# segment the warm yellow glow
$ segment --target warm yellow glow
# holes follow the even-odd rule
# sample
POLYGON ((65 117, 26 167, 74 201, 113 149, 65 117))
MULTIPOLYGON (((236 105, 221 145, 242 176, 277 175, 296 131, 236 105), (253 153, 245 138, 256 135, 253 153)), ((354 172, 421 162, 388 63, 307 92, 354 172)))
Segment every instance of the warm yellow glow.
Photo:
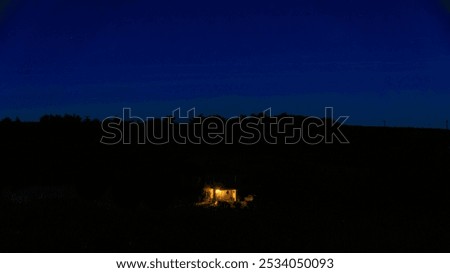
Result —
POLYGON ((221 202, 225 202, 229 204, 231 208, 236 208, 237 204, 240 208, 248 207, 249 202, 250 204, 254 199, 254 195, 249 195, 245 197, 244 196, 242 200, 238 200, 237 191, 236 189, 227 189, 216 187, 205 186, 203 190, 203 200, 195 204, 202 206, 218 206, 221 202))
POLYGON ((219 201, 232 203, 237 201, 237 190, 235 189, 226 189, 216 188, 206 187, 204 188, 205 196, 205 202, 209 202, 216 203, 219 201))

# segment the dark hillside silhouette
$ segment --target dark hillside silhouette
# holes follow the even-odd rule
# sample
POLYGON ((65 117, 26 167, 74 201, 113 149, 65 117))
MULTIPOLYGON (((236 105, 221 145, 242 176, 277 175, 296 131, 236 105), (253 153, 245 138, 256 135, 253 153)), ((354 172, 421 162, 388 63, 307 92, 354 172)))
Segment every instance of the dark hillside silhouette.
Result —
MULTIPOLYGON (((255 145, 232 144, 200 145, 193 144, 139 145, 134 138, 131 144, 105 145, 100 143, 102 133, 100 121, 72 115, 60 116, 47 115, 36 123, 3 119, 0 123, 0 148, 2 152, 0 212, 0 249, 5 252, 79 251, 134 252, 230 251, 299 252, 431 252, 450 251, 449 219, 450 209, 450 135, 448 130, 405 128, 345 126, 343 130, 351 144, 319 144, 314 146, 301 143, 295 145, 259 143, 255 145), (255 196, 255 206, 246 209, 204 208, 195 207, 205 182, 214 177, 235 177, 238 190, 255 196)), ((142 132, 143 124, 128 127, 142 132)), ((234 137, 238 138, 244 132, 238 132, 234 137)), ((180 125, 180 131, 189 129, 180 125)), ((306 117, 296 116, 297 121, 306 117)))

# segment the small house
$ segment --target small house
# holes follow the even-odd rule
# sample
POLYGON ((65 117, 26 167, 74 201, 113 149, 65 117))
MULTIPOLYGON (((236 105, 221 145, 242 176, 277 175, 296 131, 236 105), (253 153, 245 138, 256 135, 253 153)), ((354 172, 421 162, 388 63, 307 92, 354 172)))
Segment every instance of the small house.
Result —
POLYGON ((203 190, 204 195, 204 199, 203 201, 207 203, 215 204, 219 202, 224 202, 233 203, 237 202, 237 191, 236 189, 226 188, 222 188, 207 186, 205 186, 203 190))
POLYGON ((237 206, 240 207, 246 207, 249 202, 253 201, 253 196, 250 196, 252 200, 247 200, 249 196, 245 197, 242 201, 238 194, 238 185, 237 181, 236 176, 215 175, 214 177, 206 177, 200 180, 204 183, 201 196, 199 201, 196 205, 203 206, 216 206, 220 204, 220 203, 229 205, 233 208, 237 206))

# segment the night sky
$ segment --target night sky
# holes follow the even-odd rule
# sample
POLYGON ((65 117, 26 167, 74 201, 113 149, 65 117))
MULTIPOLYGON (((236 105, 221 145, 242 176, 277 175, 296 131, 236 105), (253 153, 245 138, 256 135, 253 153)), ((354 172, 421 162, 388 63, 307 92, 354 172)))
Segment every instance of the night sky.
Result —
POLYGON ((333 106, 337 115, 350 115, 349 124, 383 125, 383 119, 391 126, 445 127, 445 120, 450 118, 450 0, 379 0, 239 1, 224 1, 64 0, 0 0, 0 118, 7 116, 24 120, 36 120, 43 114, 76 114, 98 118, 120 114, 122 107, 132 107, 134 114, 142 116, 167 115, 175 108, 188 109, 195 106, 198 113, 221 114, 227 116, 260 112, 269 107, 276 113, 308 114, 322 116, 324 107, 333 106))

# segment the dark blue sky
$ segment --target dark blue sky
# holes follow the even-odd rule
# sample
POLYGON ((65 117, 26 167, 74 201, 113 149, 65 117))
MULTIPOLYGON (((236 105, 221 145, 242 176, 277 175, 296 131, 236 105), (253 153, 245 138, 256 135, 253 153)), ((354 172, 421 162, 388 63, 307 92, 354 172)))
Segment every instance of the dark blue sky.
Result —
POLYGON ((383 120, 397 126, 443 127, 450 117, 450 0, 369 1, 354 0, 266 1, 189 1, 41 0, 0 0, 0 116, 18 116, 25 120, 33 120, 46 113, 71 113, 100 118, 121 113, 122 107, 132 107, 136 115, 166 115, 179 106, 186 108, 197 107, 197 113, 235 115, 262 111, 271 106, 274 112, 322 115, 324 106, 334 106, 337 114, 350 116, 349 123, 381 126, 383 120))

